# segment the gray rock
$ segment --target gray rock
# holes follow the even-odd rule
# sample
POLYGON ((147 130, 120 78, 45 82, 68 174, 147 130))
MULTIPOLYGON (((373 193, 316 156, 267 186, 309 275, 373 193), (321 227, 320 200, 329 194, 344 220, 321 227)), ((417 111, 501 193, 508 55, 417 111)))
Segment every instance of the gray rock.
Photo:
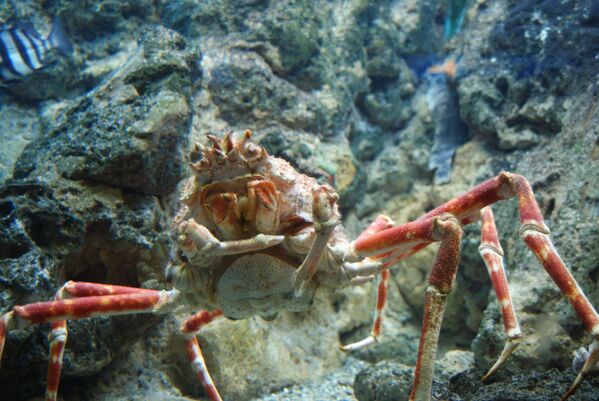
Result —
MULTIPOLYGON (((520 401, 551 401, 560 398, 563 394, 563 390, 567 388, 576 376, 571 372, 562 372, 552 369, 541 373, 533 370, 523 370, 512 368, 508 374, 500 374, 488 383, 483 385, 480 384, 480 378, 484 371, 473 369, 453 376, 450 381, 450 389, 458 394, 465 400, 490 401, 503 401, 507 400, 520 401)), ((576 401, 595 401, 599 399, 596 388, 598 383, 596 379, 588 383, 584 383, 569 400, 576 401)))
POLYGON ((27 107, 15 103, 8 97, 0 97, 0 140, 3 145, 0 151, 0 183, 11 177, 16 160, 26 145, 37 137, 41 128, 38 119, 37 113, 33 110, 27 107))
MULTIPOLYGON (((356 377, 354 386, 356 397, 359 401, 401 401, 408 400, 411 391, 412 383, 413 368, 399 363, 388 361, 382 361, 360 372, 356 377)), ((434 381, 431 397, 431 401, 439 401, 443 400, 454 401, 461 401, 461 398, 452 393, 443 385, 434 381)))
POLYGON ((88 95, 79 99, 52 122, 51 129, 38 140, 28 145, 15 167, 14 178, 25 180, 35 177, 50 179, 53 174, 60 174, 72 180, 83 180, 111 185, 124 189, 147 194, 171 194, 182 175, 181 165, 184 157, 180 145, 185 143, 185 131, 189 124, 191 115, 188 103, 193 72, 192 53, 186 46, 183 38, 174 32, 159 28, 147 33, 142 40, 139 48, 126 65, 108 81, 88 95))
POLYGON ((539 143, 541 140, 538 135, 529 129, 519 130, 517 131, 511 128, 499 130, 497 135, 499 140, 498 148, 506 150, 512 150, 528 148, 539 143))
MULTIPOLYGON (((185 144, 184 136, 190 117, 188 103, 189 89, 192 78, 191 55, 180 35, 158 28, 144 37, 139 52, 110 80, 85 97, 74 101, 46 131, 29 144, 18 159, 14 175, 0 191, 3 213, 0 229, 4 234, 0 247, 0 284, 3 296, 0 308, 3 313, 15 305, 51 299, 65 279, 112 283, 136 286, 153 286, 160 278, 169 253, 168 226, 164 209, 154 195, 171 193, 181 176, 183 155, 179 149, 185 144)), ((110 362, 117 351, 136 339, 149 327, 157 323, 155 317, 103 318, 73 322, 69 327, 70 339, 63 372, 65 377, 79 377, 96 373, 110 362)), ((7 339, 0 378, 7 397, 14 399, 39 391, 44 380, 47 361, 46 326, 37 326, 21 331, 11 332, 7 339)))
POLYGON ((397 363, 387 361, 383 361, 370 368, 365 369, 357 375, 355 381, 355 393, 358 400, 363 401, 384 401, 407 400, 411 391, 413 368, 397 363))

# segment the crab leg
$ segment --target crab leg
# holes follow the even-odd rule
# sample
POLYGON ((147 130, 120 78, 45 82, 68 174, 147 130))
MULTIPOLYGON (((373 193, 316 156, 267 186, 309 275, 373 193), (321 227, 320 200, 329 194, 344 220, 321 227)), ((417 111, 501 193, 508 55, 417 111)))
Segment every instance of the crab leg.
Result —
MULTIPOLYGON (((536 256, 545 269, 569 301, 593 339, 586 362, 574 383, 562 399, 567 399, 599 362, 599 316, 582 291, 554 248, 549 238, 549 231, 544 222, 530 185, 523 176, 504 172, 478 185, 462 195, 443 204, 413 222, 383 230, 364 238, 360 238, 350 245, 350 253, 361 257, 370 256, 384 261, 382 269, 414 253, 435 241, 430 232, 430 222, 433 217, 448 213, 454 216, 461 225, 469 224, 477 220, 481 209, 500 200, 517 197, 520 215, 520 236, 536 256)), ((430 286, 425 299, 426 311, 418 363, 412 399, 428 400, 431 383, 435 348, 432 344, 436 339, 431 333, 435 332, 442 313, 438 311, 444 303, 445 293, 433 287, 432 291, 430 286), (421 353, 428 354, 421 358, 421 353)), ((445 281, 449 280, 451 274, 442 274, 445 281)), ((429 283, 433 277, 439 277, 434 268, 429 283)))
MULTIPOLYGON (((49 360, 47 376, 46 401, 56 401, 62 366, 64 350, 68 335, 67 324, 65 319, 51 323, 51 331, 48 338, 50 343, 49 360)), ((57 293, 55 300, 60 300, 72 297, 84 297, 100 295, 111 295, 133 293, 148 291, 153 291, 137 288, 93 283, 69 281, 63 285, 57 293)))
POLYGON ((504 172, 476 186, 464 194, 432 210, 416 221, 378 232, 368 237, 355 241, 353 245, 355 254, 366 256, 382 254, 400 249, 402 253, 407 254, 416 249, 425 247, 429 242, 426 238, 422 225, 418 223, 444 213, 451 213, 463 224, 468 224, 475 220, 473 216, 481 209, 500 200, 517 197, 519 206, 521 226, 520 234, 524 241, 537 257, 545 269, 568 299, 586 328, 597 342, 597 355, 591 353, 591 358, 599 358, 599 316, 582 291, 557 253, 549 239, 549 231, 544 222, 531 188, 525 178, 519 175, 504 172))
POLYGON ((434 371, 434 364, 441 325, 447 301, 447 297, 452 288, 456 274, 460 255, 462 230, 458 222, 453 216, 445 214, 429 220, 422 220, 423 225, 429 226, 430 240, 441 241, 437 256, 428 280, 429 285, 425 293, 425 308, 417 360, 417 364, 415 369, 413 389, 410 395, 410 401, 418 400, 429 401, 434 371))
POLYGON ((398 248, 398 245, 409 244, 403 248, 403 252, 410 254, 435 241, 440 241, 440 245, 435 262, 428 280, 429 284, 425 294, 425 310, 416 367, 414 375, 414 384, 410 400, 426 401, 430 397, 434 368, 434 363, 440 329, 448 294, 451 290, 456 275, 460 252, 462 231, 459 223, 455 217, 450 214, 444 214, 439 216, 432 216, 399 226, 377 232, 367 237, 359 238, 353 243, 354 253, 361 255, 380 255, 398 248))
POLYGON ((377 342, 381 332, 384 309, 387 301, 388 281, 390 277, 390 273, 388 269, 378 273, 378 280, 375 311, 371 331, 369 336, 359 341, 339 347, 343 351, 353 351, 377 342))
POLYGON ((479 247, 479 251, 485 263, 497 297, 502 313, 504 325, 504 329, 507 339, 505 346, 500 356, 496 362, 489 370, 481 380, 484 381, 491 377, 505 362, 521 341, 521 331, 517 319, 511 298, 508 284, 503 263, 503 251, 499 242, 497 231, 495 224, 493 213, 490 207, 486 207, 481 210, 482 227, 481 236, 481 244, 479 247))
POLYGON ((218 256, 231 255, 262 250, 276 245, 282 242, 286 238, 282 235, 271 235, 259 234, 252 238, 240 240, 220 241, 205 227, 197 223, 192 219, 180 223, 178 243, 183 251, 190 259, 199 254, 206 256, 218 256))
POLYGON ((211 401, 221 401, 220 395, 209 373, 200 347, 196 337, 197 332, 205 325, 224 314, 221 310, 209 311, 203 310, 186 320, 182 325, 181 330, 186 337, 186 348, 188 357, 194 370, 200 379, 211 401))
POLYGON ((592 337, 593 341, 590 347, 590 353, 582 369, 573 384, 561 400, 566 400, 578 387, 599 361, 599 316, 558 254, 549 238, 550 233, 544 222, 530 185, 522 176, 512 175, 512 187, 518 199, 521 220, 520 235, 523 240, 532 251, 561 291, 566 297, 592 337))
POLYGON ((72 320, 90 317, 123 314, 160 312, 168 309, 167 305, 174 303, 176 291, 161 291, 88 283, 78 283, 70 281, 59 290, 56 300, 52 301, 34 303, 23 306, 16 306, 13 311, 7 313, 0 317, 0 360, 1 358, 6 335, 9 330, 23 328, 33 324, 44 323, 48 322, 52 323, 52 330, 49 336, 50 346, 46 400, 55 401, 56 397, 62 364, 62 358, 67 337, 66 319, 72 320), (83 296, 73 299, 63 299, 69 296, 83 296))
MULTIPOLYGON (((369 336, 357 342, 339 347, 344 351, 353 351, 376 342, 381 333, 384 309, 386 305, 388 286, 388 281, 390 277, 390 273, 387 269, 379 272, 377 289, 376 302, 372 328, 369 336)), ((358 237, 357 239, 365 238, 379 231, 392 227, 394 223, 390 218, 384 215, 379 215, 358 237)))
POLYGON ((314 215, 316 220, 314 225, 316 236, 312 245, 306 257, 303 262, 296 271, 295 284, 295 296, 301 296, 304 292, 316 271, 319 262, 325 252, 329 240, 335 228, 340 222, 340 216, 337 210, 336 203, 338 196, 331 187, 325 184, 318 187, 313 191, 314 201, 314 215))

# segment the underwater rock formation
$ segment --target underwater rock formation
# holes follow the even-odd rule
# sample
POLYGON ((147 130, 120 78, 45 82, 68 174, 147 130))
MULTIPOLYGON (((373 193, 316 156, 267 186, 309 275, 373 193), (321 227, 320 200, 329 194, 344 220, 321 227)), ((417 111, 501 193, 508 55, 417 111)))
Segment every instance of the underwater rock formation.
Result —
MULTIPOLYGON (((41 134, 27 145, 17 160, 12 178, 1 189, 2 219, 0 229, 4 232, 0 265, 2 307, 50 299, 65 279, 154 286, 161 280, 161 271, 168 258, 168 220, 156 196, 171 193, 182 176, 183 150, 191 115, 188 105, 193 72, 189 49, 180 35, 162 28, 149 30, 140 41, 139 47, 127 63, 102 85, 87 95, 62 104, 58 110, 47 110, 41 134)), ((108 364, 117 351, 138 337, 157 320, 145 317, 140 320, 84 320, 72 323, 69 349, 65 358, 65 376, 95 373, 108 364)), ((26 395, 44 382, 47 354, 45 327, 32 327, 19 336, 9 336, 0 376, 3 383, 23 383, 19 386, 3 384, 6 396, 12 399, 26 395)))

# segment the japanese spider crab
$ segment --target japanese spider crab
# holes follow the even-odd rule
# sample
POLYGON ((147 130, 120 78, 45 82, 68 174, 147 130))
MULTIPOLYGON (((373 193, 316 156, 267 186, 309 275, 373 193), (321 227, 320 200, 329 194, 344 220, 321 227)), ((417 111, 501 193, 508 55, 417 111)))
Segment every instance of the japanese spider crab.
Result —
POLYGON ((599 316, 555 250, 530 186, 523 176, 504 172, 476 186, 464 194, 443 204, 416 220, 397 226, 387 216, 379 216, 355 241, 348 241, 341 226, 337 203, 338 196, 332 188, 298 172, 286 161, 268 155, 265 149, 251 142, 251 132, 247 131, 237 141, 229 132, 222 140, 208 135, 212 147, 204 148, 197 145, 191 153, 193 176, 185 182, 181 198, 183 206, 172 223, 180 251, 177 260, 167 269, 174 289, 161 291, 83 282, 67 282, 57 293, 55 300, 18 306, 0 318, 0 357, 7 331, 43 322, 52 322, 46 400, 56 401, 67 331, 66 320, 103 315, 143 313, 164 313, 183 308, 195 311, 209 306, 187 319, 181 326, 189 359, 212 401, 222 400, 210 376, 195 335, 206 324, 219 317, 242 319, 257 315, 270 321, 282 310, 302 311, 310 307, 317 287, 358 285, 380 276, 374 320, 370 336, 358 342, 340 347, 347 352, 375 342, 380 335, 390 267, 434 242, 441 242, 428 282, 422 330, 410 400, 429 400, 438 338, 447 298, 455 278, 460 252, 461 226, 482 219, 480 252, 488 269, 502 312, 507 340, 503 352, 482 380, 494 374, 518 345, 522 335, 512 304, 502 260, 502 253, 490 204, 517 196, 521 221, 520 235, 569 301, 593 339, 578 377, 562 399, 567 399, 599 361, 599 316))

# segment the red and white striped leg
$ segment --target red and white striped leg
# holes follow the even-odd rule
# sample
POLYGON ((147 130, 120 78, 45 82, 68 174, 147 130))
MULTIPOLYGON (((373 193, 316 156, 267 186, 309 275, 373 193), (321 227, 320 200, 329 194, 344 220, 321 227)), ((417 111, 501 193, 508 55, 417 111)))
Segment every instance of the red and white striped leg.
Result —
MULTIPOLYGON (((344 351, 353 351, 376 342, 381 333, 383 317, 387 299, 388 285, 388 281, 390 277, 390 273, 388 268, 378 273, 377 278, 377 288, 376 301, 372 328, 369 336, 359 341, 339 347, 344 351)), ((356 240, 362 239, 382 230, 393 227, 394 223, 388 216, 382 215, 378 215, 374 221, 358 236, 356 240)))
POLYGON ((532 251, 564 295, 568 300, 588 331, 592 336, 593 341, 590 347, 590 353, 581 371, 573 384, 561 400, 566 400, 579 386, 595 367, 599 361, 599 316, 594 308, 587 298, 555 249, 549 237, 550 231, 545 225, 531 188, 529 184, 523 177, 515 176, 513 186, 518 198, 521 222, 520 235, 523 240, 532 251))
POLYGON ((182 325, 181 330, 186 337, 186 350, 193 369, 201 381, 211 401, 222 401, 219 393, 210 375, 198 342, 196 336, 197 332, 205 325, 211 322, 215 319, 223 315, 223 312, 219 310, 209 311, 203 310, 186 320, 182 325))
MULTIPOLYGON (((480 184, 463 194, 432 210, 416 221, 387 229, 355 242, 354 253, 363 256, 384 257, 383 267, 395 263, 425 247, 433 241, 427 239, 422 230, 426 228, 426 224, 432 217, 450 213, 463 225, 476 221, 481 209, 500 200, 516 197, 518 201, 521 223, 520 234, 524 241, 537 257, 545 269, 569 301, 593 339, 586 362, 575 382, 564 396, 565 401, 599 362, 599 316, 582 291, 554 248, 549 238, 549 231, 544 222, 530 185, 524 177, 516 174, 504 172, 480 184)), ((430 295, 431 303, 434 297, 430 295)))
POLYGON ((434 369, 434 364, 440 328, 448 294, 451 290, 456 273, 460 254, 462 230, 459 222, 452 214, 446 214, 427 216, 412 222, 386 229, 356 240, 352 245, 351 252, 356 255, 380 258, 385 261, 381 268, 385 269, 403 258, 412 254, 433 242, 441 241, 437 257, 429 278, 429 286, 425 294, 425 311, 423 322, 413 389, 409 400, 429 401, 434 369))
POLYGON ((51 331, 48 337, 50 343, 49 350, 49 359, 47 373, 47 379, 45 401, 56 401, 57 397, 61 373, 64 350, 66 343, 68 333, 65 319, 51 324, 51 331))
POLYGON ((386 306, 388 287, 388 281, 390 277, 390 273, 389 270, 384 270, 377 275, 377 282, 378 282, 375 308, 372 328, 369 336, 359 341, 339 347, 343 351, 353 351, 363 347, 374 343, 378 341, 378 338, 381 334, 382 324, 385 306, 386 306))
POLYGON ((410 255, 431 243, 441 241, 437 256, 428 280, 429 284, 425 294, 425 310, 415 372, 413 389, 409 400, 426 401, 430 399, 436 353, 440 329, 448 294, 451 290, 456 275, 461 246, 462 229, 458 220, 452 214, 441 214, 427 217, 402 225, 383 230, 357 240, 353 244, 353 253, 358 255, 380 257, 388 260, 381 268, 387 268, 393 263, 401 259, 403 255, 410 255))
MULTIPOLYGON (((61 374, 64 350, 68 335, 67 324, 66 320, 61 320, 52 323, 49 338, 50 345, 48 369, 47 376, 46 401, 56 401, 61 374)), ((93 296, 109 295, 128 294, 152 291, 138 288, 103 284, 69 281, 63 285, 57 293, 55 300, 61 300, 75 297, 79 298, 93 296)))
POLYGON ((0 360, 6 335, 9 330, 24 328, 32 324, 52 322, 52 329, 49 336, 50 346, 46 401, 56 401, 62 365, 62 358, 67 337, 66 319, 71 320, 86 318, 94 316, 158 312, 165 305, 174 301, 169 292, 90 283, 79 283, 70 281, 59 290, 56 301, 41 302, 15 307, 13 311, 7 313, 0 318, 0 360), (67 299, 71 297, 81 297, 73 299, 67 299))
POLYGON ((486 381, 506 362, 508 358, 520 343, 522 337, 521 332, 510 295, 508 283, 503 262, 503 251, 500 244, 493 214, 491 208, 487 206, 481 210, 482 229, 481 232, 481 244, 479 247, 479 251, 485 263, 499 303, 503 317, 504 329, 507 339, 503 350, 500 356, 495 363, 483 377, 481 381, 486 381))

